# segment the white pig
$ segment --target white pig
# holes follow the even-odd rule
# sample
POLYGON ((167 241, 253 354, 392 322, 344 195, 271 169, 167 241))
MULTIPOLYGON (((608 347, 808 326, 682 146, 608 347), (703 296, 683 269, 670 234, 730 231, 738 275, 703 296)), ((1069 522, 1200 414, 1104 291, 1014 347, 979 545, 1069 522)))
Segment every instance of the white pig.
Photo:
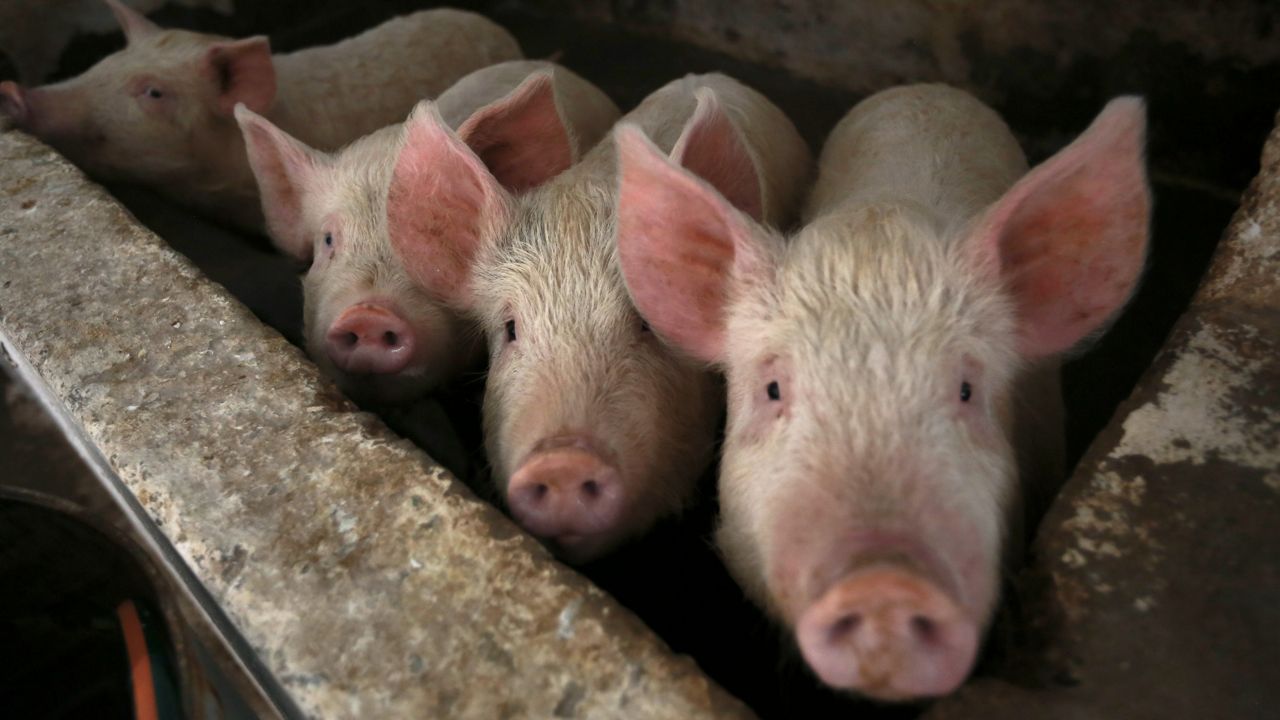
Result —
MULTIPOLYGON (((416 223, 418 216, 432 216, 436 203, 447 202, 437 188, 415 186, 410 193, 391 189, 392 170, 405 138, 403 122, 377 131, 330 156, 311 149, 246 108, 236 111, 243 129, 250 161, 261 187, 263 210, 273 242, 285 253, 310 264, 303 281, 306 345, 313 359, 352 397, 384 403, 408 403, 455 377, 479 357, 479 334, 457 313, 423 291, 406 275, 388 229, 416 223)), ((434 104, 424 102, 409 121, 411 125, 426 116, 441 117, 484 162, 503 187, 521 193, 567 168, 582 150, 594 146, 608 131, 621 113, 601 90, 565 68, 543 61, 510 61, 473 72, 442 94, 434 104)))
POLYGON ((262 230, 257 190, 233 116, 233 108, 241 102, 314 147, 330 150, 403 118, 420 98, 435 96, 470 71, 522 56, 518 45, 507 31, 477 14, 448 9, 424 11, 398 18, 337 44, 273 56, 265 36, 238 40, 175 29, 162 29, 116 0, 107 0, 127 38, 127 48, 108 56, 77 78, 31 90, 9 81, 0 83, 0 116, 47 142, 90 173, 107 180, 127 180, 151 187, 186 205, 248 231, 262 230))
POLYGON ((1140 99, 1112 101, 1081 138, 1030 172, 1017 142, 998 115, 965 92, 935 84, 887 90, 860 103, 836 127, 825 146, 804 226, 789 242, 737 211, 712 187, 672 163, 637 130, 616 133, 620 156, 619 252, 628 289, 640 312, 663 339, 727 371, 729 418, 720 474, 721 521, 716 540, 729 567, 749 595, 793 629, 805 660, 824 682, 888 701, 936 696, 953 691, 968 675, 998 598, 1002 548, 1018 511, 1019 482, 1057 483, 1063 471, 1058 357, 1107 324, 1130 297, 1145 261, 1150 203, 1143 158, 1145 115, 1140 99))
MULTIPOLYGON (((482 162, 437 118, 422 115, 411 126, 396 171, 396 187, 447 189, 449 196, 433 215, 421 214, 392 241, 413 248, 403 254, 410 274, 443 301, 477 316, 491 354, 484 410, 486 444, 493 475, 517 521, 571 561, 588 561, 649 528, 656 519, 679 510, 690 498, 697 478, 709 463, 723 396, 703 366, 666 350, 648 331, 626 296, 614 251, 616 157, 612 142, 601 145, 570 170, 522 198, 512 198, 489 173, 482 162)), ((785 115, 758 93, 725 76, 713 74, 680 78, 655 92, 625 118, 681 162, 727 193, 749 215, 765 223, 783 222, 797 205, 812 164, 807 147, 785 115)))

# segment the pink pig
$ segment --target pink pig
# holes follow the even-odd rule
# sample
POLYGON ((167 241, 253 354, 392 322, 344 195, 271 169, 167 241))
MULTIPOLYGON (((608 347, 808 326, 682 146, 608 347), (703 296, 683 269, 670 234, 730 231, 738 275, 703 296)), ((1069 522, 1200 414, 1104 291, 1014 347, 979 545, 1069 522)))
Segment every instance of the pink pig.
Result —
POLYGON ((951 693, 968 676, 998 598, 1001 559, 1017 526, 1020 483, 1058 483, 1063 470, 1058 357, 1108 325, 1135 288, 1145 262, 1150 204, 1143 157, 1145 114, 1140 99, 1115 99, 1078 140, 1030 172, 1015 140, 998 115, 964 92, 935 84, 879 92, 853 109, 829 136, 803 228, 790 242, 735 209, 716 189, 675 165, 637 129, 615 131, 620 158, 619 253, 630 296, 660 338, 727 372, 729 416, 720 474, 721 522, 716 540, 732 573, 750 596, 793 629, 803 656, 824 683, 888 701, 951 693))
POLYGON ((158 27, 117 0, 106 0, 120 23, 129 44, 76 78, 31 90, 9 81, 0 83, 0 117, 41 138, 93 175, 110 180, 123 180, 149 186, 188 206, 249 231, 262 230, 257 190, 232 112, 238 102, 263 115, 311 145, 328 151, 403 118, 420 98, 436 96, 463 75, 493 63, 521 57, 518 45, 507 31, 477 14, 447 9, 424 11, 398 18, 334 45, 273 56, 265 36, 238 40, 158 27))
MULTIPOLYGON (((692 495, 696 480, 710 461, 723 395, 703 365, 668 350, 652 336, 626 296, 615 253, 616 157, 612 143, 602 144, 573 168, 523 197, 514 197, 493 177, 479 157, 438 119, 422 115, 411 125, 396 171, 392 194, 444 193, 431 212, 415 213, 390 234, 413 277, 439 299, 476 317, 491 351, 484 411, 486 445, 494 476, 517 521, 571 561, 588 561, 648 529, 659 518, 678 511, 692 495)), ((758 93, 721 74, 678 79, 655 92, 626 117, 686 167, 705 177, 752 217, 765 223, 783 223, 797 204, 811 166, 808 149, 786 116, 758 93)), ((555 157, 547 154, 526 159, 534 167, 555 157)))
POLYGON ((406 274, 399 253, 390 241, 399 228, 440 212, 435 206, 448 201, 447 188, 414 186, 412 193, 391 186, 393 169, 409 129, 429 118, 446 123, 481 158, 498 183, 514 192, 523 192, 571 166, 581 150, 597 144, 621 113, 601 90, 565 68, 543 61, 511 61, 475 71, 444 92, 435 103, 423 102, 407 123, 384 128, 331 155, 311 149, 244 107, 237 109, 252 166, 261 187, 263 209, 272 240, 280 250, 310 265, 303 280, 306 345, 312 357, 350 396, 385 403, 408 403, 455 377, 479 358, 479 334, 468 320, 424 291, 406 274))

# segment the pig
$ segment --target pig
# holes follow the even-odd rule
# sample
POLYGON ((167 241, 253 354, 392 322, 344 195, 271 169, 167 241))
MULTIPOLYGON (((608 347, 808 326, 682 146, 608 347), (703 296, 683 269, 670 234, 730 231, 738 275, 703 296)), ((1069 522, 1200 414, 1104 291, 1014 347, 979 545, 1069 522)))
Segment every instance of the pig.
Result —
MULTIPOLYGON (((393 244, 407 248, 403 255, 409 274, 441 301, 475 318, 490 351, 483 412, 485 443, 494 482, 516 521, 571 564, 596 559, 686 505, 711 457, 724 394, 702 364, 667 350, 654 338, 626 296, 615 253, 616 156, 612 142, 603 143, 571 169, 522 197, 512 197, 440 118, 421 114, 409 129, 392 185, 406 193, 444 192, 433 213, 416 215, 413 223, 391 231, 393 244)), ((798 206, 812 164, 808 149, 787 117, 759 93, 724 75, 690 75, 658 89, 625 117, 683 165, 709 179, 750 216, 764 223, 783 223, 798 206)))
POLYGON ((0 83, 0 117, 41 138, 89 173, 103 180, 126 181, 148 186, 197 211, 242 230, 260 233, 262 222, 256 186, 232 112, 238 102, 263 115, 316 148, 331 150, 403 118, 420 98, 435 96, 470 71, 522 56, 517 43, 507 31, 477 14, 447 9, 423 11, 398 18, 335 45, 273 56, 265 36, 239 40, 159 27, 117 0, 107 0, 127 39, 127 46, 71 80, 30 90, 10 81, 0 83))
POLYGON ((1063 429, 1057 359, 1106 326, 1131 296, 1144 266, 1151 200, 1144 165, 1145 110, 1140 98, 1114 99, 1076 141, 1031 171, 1013 135, 995 112, 961 90, 939 85, 915 85, 880 92, 854 107, 831 133, 819 161, 819 175, 799 230, 788 240, 745 215, 714 187, 677 166, 636 127, 614 131, 621 165, 617 239, 625 284, 639 312, 663 341, 726 372, 728 415, 719 476, 721 514, 715 539, 728 568, 748 595, 793 632, 803 658, 824 684, 887 701, 931 698, 952 692, 967 677, 998 599, 1001 565, 1018 523, 1020 489, 1061 480, 1063 429))
MULTIPOLYGON (((405 123, 388 126, 329 156, 306 146, 249 109, 237 108, 251 165, 261 188, 263 210, 272 240, 282 252, 310 265, 303 281, 305 346, 318 365, 355 399, 384 405, 410 403, 454 378, 477 362, 482 345, 471 322, 427 293, 409 277, 391 238, 407 234, 398 229, 434 212, 443 195, 438 188, 414 186, 411 192, 391 190, 392 171, 405 140, 405 123)), ((409 121, 411 128, 427 116, 441 118, 484 162, 487 169, 508 192, 522 193, 569 167, 582 149, 590 149, 607 133, 621 113, 601 90, 567 69, 544 61, 511 61, 475 71, 444 92, 435 103, 421 103, 409 121), (545 158, 536 164, 525 161, 528 155, 545 158)))

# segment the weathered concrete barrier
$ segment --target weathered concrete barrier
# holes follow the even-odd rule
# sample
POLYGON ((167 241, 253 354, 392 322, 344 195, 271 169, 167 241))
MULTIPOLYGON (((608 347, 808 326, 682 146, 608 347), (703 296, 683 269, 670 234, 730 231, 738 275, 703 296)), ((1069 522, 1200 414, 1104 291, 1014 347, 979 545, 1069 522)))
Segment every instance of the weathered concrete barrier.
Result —
POLYGON ((48 148, 19 133, 0 134, 0 348, 48 407, 154 552, 176 563, 225 623, 231 644, 253 650, 245 665, 279 712, 328 717, 742 717, 750 712, 699 672, 692 660, 675 656, 627 610, 562 565, 418 450, 345 401, 302 355, 130 217, 112 198, 48 148))

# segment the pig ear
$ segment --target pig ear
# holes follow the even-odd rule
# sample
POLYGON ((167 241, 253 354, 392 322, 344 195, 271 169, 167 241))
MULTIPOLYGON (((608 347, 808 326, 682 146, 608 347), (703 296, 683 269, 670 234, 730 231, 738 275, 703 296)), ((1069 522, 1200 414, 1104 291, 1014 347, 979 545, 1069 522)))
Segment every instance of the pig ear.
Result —
POLYGON ((703 87, 696 91, 697 104, 694 113, 687 122, 671 153, 671 159, 706 181, 735 207, 757 221, 762 221, 763 209, 762 189, 755 163, 737 128, 722 108, 713 90, 703 87))
POLYGON ((617 239, 620 262, 627 288, 641 315, 660 336, 693 357, 712 363, 724 360, 727 309, 737 282, 759 274, 761 258, 750 221, 735 209, 709 185, 673 163, 658 150, 638 128, 624 124, 615 133, 619 159, 619 187, 617 239))
POLYGON ((457 134, 485 164, 502 185, 513 192, 519 193, 537 186, 567 169, 576 159, 575 144, 557 107, 553 79, 550 71, 542 71, 531 75, 507 96, 480 109, 459 127, 457 134))
POLYGON ((387 226, 392 245, 412 279, 429 294, 456 307, 468 308, 471 300, 470 283, 473 265, 490 228, 505 216, 508 195, 480 159, 447 126, 432 103, 421 102, 406 122, 403 145, 396 160, 387 201, 387 226))
POLYGON ((119 0, 104 0, 114 15, 128 43, 135 42, 160 31, 159 27, 140 13, 129 7, 119 0))
POLYGON ((998 268, 1018 312, 1019 348, 1024 356, 1038 358, 1065 351, 1102 327, 1123 306, 1135 288, 1145 261, 1151 201, 1144 167, 1145 108, 1139 97, 1114 99, 1076 141, 1028 173, 985 213, 971 238, 982 262, 998 268))
POLYGON ((270 45, 266 37, 258 36, 240 40, 219 42, 206 49, 203 61, 205 74, 214 81, 216 94, 215 107, 220 114, 230 116, 238 102, 257 113, 264 113, 269 109, 276 96, 276 72, 272 61, 270 45))
POLYGON ((258 184, 264 214, 270 236, 281 251, 303 261, 308 260, 313 254, 314 238, 308 237, 302 223, 303 198, 318 176, 319 162, 316 152, 242 105, 235 108, 235 117, 242 130, 249 162, 258 184))

